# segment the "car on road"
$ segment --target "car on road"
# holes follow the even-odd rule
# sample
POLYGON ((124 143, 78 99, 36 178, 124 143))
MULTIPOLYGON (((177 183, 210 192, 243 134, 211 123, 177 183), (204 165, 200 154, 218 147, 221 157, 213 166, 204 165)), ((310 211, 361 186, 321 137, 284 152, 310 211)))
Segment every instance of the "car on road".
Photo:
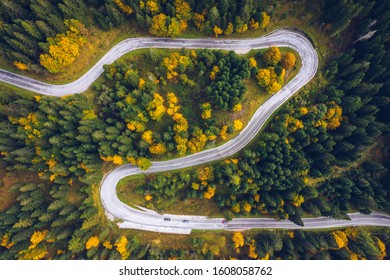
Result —
POLYGON ((171 221, 171 219, 166 217, 165 219, 164 217, 164 221, 171 221))
POLYGON ((183 223, 189 223, 189 220, 182 220, 183 223))

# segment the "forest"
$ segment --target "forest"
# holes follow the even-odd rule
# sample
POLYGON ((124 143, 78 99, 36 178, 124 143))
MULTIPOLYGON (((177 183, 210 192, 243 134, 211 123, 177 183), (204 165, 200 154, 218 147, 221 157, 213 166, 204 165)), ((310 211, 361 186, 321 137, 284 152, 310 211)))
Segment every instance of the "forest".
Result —
POLYGON ((45 69, 51 73, 57 73, 63 70, 77 58, 84 43, 88 29, 92 24, 103 30, 109 30, 125 24, 134 24, 152 35, 174 37, 180 36, 187 29, 189 25, 206 34, 219 35, 230 35, 234 33, 242 34, 248 30, 264 29, 270 21, 270 17, 264 10, 261 1, 246 0, 234 1, 189 1, 177 0, 173 1, 151 0, 146 1, 140 0, 58 0, 52 1, 46 0, 32 1, 16 0, 18 1, 5 0, 0 3, 0 52, 5 59, 19 69, 41 72, 45 69))
MULTIPOLYGON (((154 196, 156 201, 154 208, 159 209, 159 202, 169 198, 179 197, 186 199, 195 197, 214 200, 226 217, 230 219, 238 214, 270 215, 280 219, 288 219, 303 226, 301 217, 306 214, 317 216, 331 216, 337 218, 346 218, 346 214, 351 208, 366 214, 376 210, 389 211, 388 183, 387 178, 383 175, 387 168, 363 154, 383 132, 388 134, 388 120, 382 110, 388 110, 388 100, 386 63, 388 56, 384 50, 387 31, 378 30, 375 41, 362 41, 354 43, 354 48, 339 55, 326 66, 323 73, 329 84, 320 88, 316 85, 307 88, 304 94, 297 97, 280 111, 264 133, 260 134, 255 144, 249 149, 244 149, 239 156, 214 165, 195 169, 188 174, 166 173, 145 179, 146 183, 139 186, 138 191, 154 196), (335 177, 335 170, 339 170, 335 177)), ((374 9, 371 16, 380 19, 380 9, 374 9)), ((381 27, 385 27, 384 23, 378 22, 381 27)))
MULTIPOLYGON (((255 85, 256 97, 267 96, 279 90, 300 59, 291 52, 274 47, 249 57, 240 56, 232 52, 201 50, 182 50, 167 52, 148 50, 138 57, 151 62, 146 71, 130 58, 105 66, 105 73, 86 94, 55 98, 32 94, 0 85, 0 191, 8 189, 13 203, 0 204, 0 259, 354 259, 388 259, 390 250, 389 230, 376 228, 352 228, 324 231, 255 231, 215 234, 198 232, 193 234, 181 244, 164 247, 149 239, 148 234, 121 230, 106 218, 99 197, 99 186, 102 176, 114 167, 129 162, 147 170, 151 160, 171 158, 197 152, 233 137, 245 124, 239 113, 246 110, 244 99, 250 81, 255 85), (193 96, 186 94, 189 87, 193 96)), ((390 205, 388 171, 389 108, 388 73, 389 3, 380 1, 333 0, 325 2, 318 29, 334 40, 338 50, 324 61, 317 78, 281 108, 254 141, 240 153, 224 161, 190 170, 150 175, 136 190, 147 198, 147 207, 164 211, 163 201, 198 199, 214 203, 227 219, 242 216, 263 216, 290 220, 300 225, 304 216, 330 216, 345 220, 347 212, 358 211, 368 214, 372 211, 389 212, 390 205)), ((216 37, 241 34, 250 29, 265 29, 272 17, 268 1, 147 1, 103 0, 13 1, 0 1, 0 55, 21 70, 60 72, 74 62, 82 51, 90 26, 95 25, 104 30, 116 28, 124 24, 136 24, 153 36, 179 37, 187 29, 195 28, 216 37)))

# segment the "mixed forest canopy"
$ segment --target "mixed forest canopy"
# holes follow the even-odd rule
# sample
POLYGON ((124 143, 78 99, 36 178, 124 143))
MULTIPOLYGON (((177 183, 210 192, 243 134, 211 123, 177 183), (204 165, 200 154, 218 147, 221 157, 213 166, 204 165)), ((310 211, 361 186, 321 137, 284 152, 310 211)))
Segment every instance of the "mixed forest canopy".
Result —
MULTIPOLYGON (((26 93, 5 86, 0 88, 0 189, 10 190, 14 200, 0 208, 0 259, 228 259, 388 259, 390 251, 389 229, 353 228, 317 232, 295 231, 224 233, 219 236, 197 233, 189 237, 191 246, 187 242, 168 248, 134 232, 120 231, 115 224, 107 220, 99 200, 99 185, 103 175, 115 166, 129 162, 147 170, 151 160, 193 153, 226 140, 243 128, 241 113, 247 109, 243 105, 247 82, 254 79, 258 96, 270 94, 278 90, 298 59, 292 52, 272 48, 247 59, 231 52, 203 50, 183 50, 160 53, 149 49, 143 58, 151 62, 146 73, 133 61, 124 61, 105 66, 105 74, 87 94, 56 98, 26 93)), ((228 219, 239 216, 263 216, 290 220, 301 225, 303 215, 345 218, 348 212, 389 211, 388 151, 377 143, 389 141, 389 55, 387 51, 390 7, 387 1, 323 1, 323 10, 318 16, 318 31, 333 38, 335 51, 324 61, 317 78, 278 111, 261 134, 240 153, 229 159, 182 173, 155 174, 138 189, 152 209, 164 210, 163 200, 199 199, 216 202, 221 213, 228 219)), ((266 26, 272 11, 269 1, 149 1, 101 0, 15 1, 1 0, 0 5, 0 55, 20 69, 42 71, 39 62, 50 72, 61 71, 79 55, 91 26, 96 25, 105 30, 135 22, 153 35, 177 37, 192 25, 208 34, 224 36, 266 26)))
POLYGON ((221 0, 217 1, 189 1, 177 0, 173 1, 151 0, 146 1, 140 0, 60 0, 18 1, 5 0, 0 3, 0 47, 2 56, 21 70, 40 70, 39 64, 52 73, 60 72, 78 56, 89 27, 93 25, 103 30, 108 30, 126 24, 135 24, 152 35, 174 37, 180 36, 190 25, 207 34, 222 35, 230 35, 234 33, 243 33, 250 29, 265 28, 270 21, 270 16, 265 12, 261 1, 246 0, 234 1, 221 0))

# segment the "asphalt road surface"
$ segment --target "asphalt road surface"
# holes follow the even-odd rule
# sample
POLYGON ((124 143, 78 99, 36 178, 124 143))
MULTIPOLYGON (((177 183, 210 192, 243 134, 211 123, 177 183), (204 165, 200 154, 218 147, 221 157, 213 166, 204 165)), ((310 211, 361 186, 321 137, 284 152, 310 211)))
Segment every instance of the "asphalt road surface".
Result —
MULTIPOLYGON (((152 166, 145 172, 132 165, 123 165, 108 173, 102 181, 100 190, 102 204, 109 218, 116 221, 119 227, 151 231, 184 234, 189 234, 193 229, 204 230, 216 230, 220 229, 233 230, 244 230, 256 228, 279 228, 290 229, 303 228, 287 220, 280 221, 270 218, 236 218, 226 224, 222 224, 223 218, 210 219, 205 216, 191 216, 160 214, 147 209, 131 207, 121 202, 118 198, 116 192, 116 186, 122 178, 137 174, 170 171, 216 161, 232 155, 238 152, 252 140, 270 116, 295 93, 313 78, 318 68, 318 58, 317 53, 308 39, 299 32, 281 29, 259 38, 230 40, 214 39, 180 39, 150 38, 133 38, 122 41, 105 54, 101 60, 79 79, 66 85, 53 85, 44 83, 0 69, 0 80, 18 87, 42 94, 54 96, 61 96, 84 92, 103 73, 103 65, 112 63, 123 55, 133 50, 145 48, 202 48, 232 50, 242 53, 255 49, 267 48, 271 46, 289 47, 297 51, 301 58, 302 65, 298 74, 278 92, 259 107, 247 125, 237 137, 218 147, 180 158, 167 161, 153 162, 152 166)), ((369 225, 382 226, 390 226, 390 216, 379 213, 364 215, 357 213, 349 214, 350 220, 337 220, 325 217, 309 218, 303 218, 304 228, 326 228, 369 225)))

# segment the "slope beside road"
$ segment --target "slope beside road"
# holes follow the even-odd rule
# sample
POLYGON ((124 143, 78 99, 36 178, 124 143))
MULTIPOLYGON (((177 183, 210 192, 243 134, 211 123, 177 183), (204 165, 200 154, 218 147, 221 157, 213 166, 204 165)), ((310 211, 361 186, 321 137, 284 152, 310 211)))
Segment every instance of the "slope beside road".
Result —
MULTIPOLYGON (((116 193, 116 186, 121 179, 128 176, 145 173, 169 171, 194 166, 219 160, 237 153, 252 140, 270 116, 295 93, 313 78, 318 68, 318 57, 315 50, 307 38, 300 33, 282 29, 273 32, 266 36, 253 39, 232 40, 210 39, 188 39, 136 38, 124 40, 113 48, 96 64, 89 71, 76 81, 65 85, 51 85, 5 71, 0 69, 0 80, 25 89, 46 95, 61 96, 83 92, 103 73, 103 65, 112 63, 124 54, 136 49, 147 48, 203 48, 233 50, 237 52, 244 53, 252 49, 260 49, 272 46, 289 47, 297 51, 301 58, 302 64, 300 71, 292 80, 257 109, 252 118, 238 136, 221 146, 181 158, 167 161, 153 162, 152 166, 145 172, 132 165, 123 165, 113 170, 102 180, 100 193, 102 204, 109 219, 117 221, 119 227, 161 232, 188 234, 194 229, 203 230, 215 230, 219 229, 234 230, 242 230, 256 228, 301 228, 289 221, 278 221, 273 219, 249 218, 235 218, 226 225, 222 224, 222 218, 210 219, 204 216, 163 215, 147 209, 130 207, 119 200, 116 193)), ((349 215, 352 220, 336 220, 323 217, 303 219, 306 228, 326 228, 353 225, 367 225, 390 226, 390 216, 378 213, 367 215, 353 213, 349 215)))

